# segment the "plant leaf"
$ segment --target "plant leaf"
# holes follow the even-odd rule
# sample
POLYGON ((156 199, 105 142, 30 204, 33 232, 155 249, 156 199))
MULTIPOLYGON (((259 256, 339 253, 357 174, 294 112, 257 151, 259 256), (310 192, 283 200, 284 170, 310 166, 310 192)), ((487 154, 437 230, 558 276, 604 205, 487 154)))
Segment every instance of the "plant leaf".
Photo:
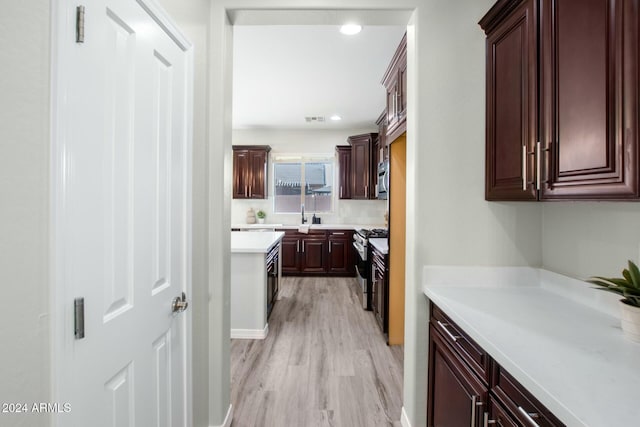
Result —
POLYGON ((625 269, 622 272, 622 274, 625 280, 630 284, 632 284, 632 278, 630 273, 629 270, 625 269))
POLYGON ((631 282, 636 288, 640 288, 640 271, 636 265, 630 260, 628 260, 629 271, 631 278, 631 282))
MULTIPOLYGON (((615 287, 616 283, 612 281, 612 279, 596 276, 594 276, 587 280, 587 282, 600 286, 605 287, 615 287)), ((613 280, 617 280, 619 279, 615 279, 613 280)))

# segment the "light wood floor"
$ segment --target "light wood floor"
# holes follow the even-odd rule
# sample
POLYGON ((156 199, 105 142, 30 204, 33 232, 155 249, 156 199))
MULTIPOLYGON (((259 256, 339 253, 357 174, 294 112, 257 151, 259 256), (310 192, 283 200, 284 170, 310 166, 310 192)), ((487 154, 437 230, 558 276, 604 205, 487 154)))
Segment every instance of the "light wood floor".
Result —
POLYGON ((265 340, 231 340, 231 398, 234 409, 233 427, 302 427, 325 426, 346 427, 399 426, 402 401, 403 352, 402 346, 387 347, 371 312, 362 309, 355 293, 356 281, 350 278, 313 278, 287 277, 281 282, 280 297, 269 320, 269 334, 265 340))

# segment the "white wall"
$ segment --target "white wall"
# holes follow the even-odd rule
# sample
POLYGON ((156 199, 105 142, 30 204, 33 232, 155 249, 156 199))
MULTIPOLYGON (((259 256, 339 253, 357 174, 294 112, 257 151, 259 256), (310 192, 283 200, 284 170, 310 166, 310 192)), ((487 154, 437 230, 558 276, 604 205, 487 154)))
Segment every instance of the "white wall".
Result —
MULTIPOLYGON (((50 400, 49 299, 49 181, 50 17, 50 4, 48 0, 35 0, 28 2, 8 2, 3 5, 0 17, 0 63, 3 69, 0 84, 0 267, 4 302, 0 314, 0 379, 0 402, 46 402, 50 400)), ((44 426, 49 424, 49 415, 14 415, 0 414, 0 424, 15 426, 44 426)))
POLYGON ((627 259, 640 263, 640 204, 627 202, 560 202, 543 204, 543 241, 542 254, 544 267, 550 270, 578 278, 584 278, 595 275, 620 277, 622 269, 626 267, 627 259))
POLYGON ((485 36, 476 23, 493 4, 494 0, 429 0, 422 3, 415 18, 417 26, 409 35, 409 114, 416 114, 409 124, 408 135, 407 208, 407 264, 405 342, 405 371, 404 404, 412 424, 417 426, 426 424, 426 385, 428 317, 427 301, 421 291, 422 268, 425 264, 462 265, 524 265, 539 266, 541 262, 541 206, 535 203, 489 203, 484 200, 485 106, 485 36))
MULTIPOLYGON (((233 130, 233 145, 268 145, 272 148, 271 153, 272 158, 279 154, 324 154, 334 157, 336 145, 348 145, 347 140, 348 136, 372 132, 377 132, 376 126, 368 129, 330 130, 233 130)), ((384 219, 387 203, 382 200, 341 200, 334 194, 334 210, 332 214, 325 213, 320 215, 323 224, 356 224, 380 226, 384 224, 384 219)), ((232 224, 242 224, 246 222, 246 213, 249 208, 264 210, 267 214, 266 223, 299 224, 301 219, 301 214, 273 214, 273 170, 271 162, 269 168, 269 197, 265 200, 249 200, 233 199, 231 205, 231 212, 232 224)), ((312 206, 305 206, 306 210, 305 216, 310 220, 313 213, 312 206)), ((338 163, 336 158, 334 178, 335 182, 334 188, 337 188, 337 179, 338 163)))

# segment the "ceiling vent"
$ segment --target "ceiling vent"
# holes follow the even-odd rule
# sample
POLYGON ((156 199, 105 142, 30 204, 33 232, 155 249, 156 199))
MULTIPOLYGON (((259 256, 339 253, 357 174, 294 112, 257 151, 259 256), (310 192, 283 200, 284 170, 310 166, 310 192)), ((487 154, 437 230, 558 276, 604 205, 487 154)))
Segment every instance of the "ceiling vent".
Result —
POLYGON ((325 122, 325 117, 323 116, 307 116, 306 115, 305 120, 307 123, 314 123, 325 122))

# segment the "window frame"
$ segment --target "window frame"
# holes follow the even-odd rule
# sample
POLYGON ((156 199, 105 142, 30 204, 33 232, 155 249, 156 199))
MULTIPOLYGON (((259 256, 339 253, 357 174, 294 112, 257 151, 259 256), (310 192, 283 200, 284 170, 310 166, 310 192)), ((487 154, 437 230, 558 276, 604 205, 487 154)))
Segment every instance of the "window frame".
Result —
POLYGON ((277 196, 276 185, 276 164, 301 164, 301 182, 300 205, 305 204, 305 213, 326 214, 334 214, 336 209, 335 196, 336 168, 336 160, 334 155, 326 154, 311 155, 291 154, 272 154, 271 159, 271 174, 272 178, 271 188, 273 196, 272 207, 273 214, 284 215, 288 215, 292 214, 299 215, 301 211, 293 212, 282 212, 276 210, 276 200, 277 196), (331 185, 330 210, 323 210, 313 211, 313 207, 305 203, 306 194, 302 189, 306 187, 306 165, 309 163, 326 163, 330 164, 332 169, 330 175, 332 179, 331 185))

